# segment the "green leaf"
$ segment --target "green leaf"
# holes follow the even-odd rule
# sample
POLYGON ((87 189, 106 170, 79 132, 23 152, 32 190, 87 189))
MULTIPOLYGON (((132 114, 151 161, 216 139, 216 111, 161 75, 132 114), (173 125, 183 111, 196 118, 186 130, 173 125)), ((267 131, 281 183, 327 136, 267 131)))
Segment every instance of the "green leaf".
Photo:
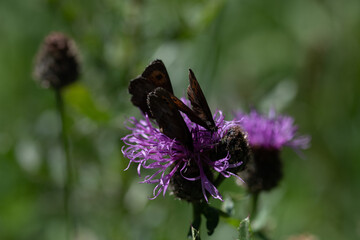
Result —
POLYGON ((224 221, 231 226, 235 228, 237 228, 240 224, 241 221, 239 219, 233 218, 224 218, 224 221))
POLYGON ((193 203, 193 221, 190 227, 188 234, 188 238, 196 239, 200 239, 199 228, 200 230, 201 220, 202 204, 198 203, 193 203), (193 232, 196 231, 195 233, 193 232), (194 238, 195 237, 197 238, 194 238))
POLYGON ((191 226, 191 232, 192 240, 200 240, 200 234, 198 230, 191 226))
POLYGON ((212 235, 219 222, 219 213, 218 209, 212 207, 207 205, 203 210, 203 213, 206 218, 206 226, 208 231, 208 235, 212 235))
POLYGON ((252 232, 250 222, 250 218, 248 217, 241 221, 238 229, 239 235, 239 240, 252 240, 252 232))
POLYGON ((64 93, 64 97, 67 105, 71 107, 75 110, 82 115, 87 117, 92 120, 96 122, 107 122, 110 118, 110 114, 104 109, 106 108, 102 106, 97 102, 95 100, 89 91, 85 86, 80 83, 72 84, 72 86, 68 87, 64 93))

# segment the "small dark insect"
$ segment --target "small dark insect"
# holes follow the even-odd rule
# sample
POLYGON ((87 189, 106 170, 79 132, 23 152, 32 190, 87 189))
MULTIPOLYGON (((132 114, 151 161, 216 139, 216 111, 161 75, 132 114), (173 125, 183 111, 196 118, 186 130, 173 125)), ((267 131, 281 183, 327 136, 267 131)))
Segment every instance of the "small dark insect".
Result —
POLYGON ((157 121, 161 132, 173 139, 176 139, 190 150, 193 151, 193 142, 191 134, 186 124, 179 111, 185 113, 191 121, 199 125, 212 132, 216 131, 216 127, 210 109, 198 82, 194 74, 190 68, 189 73, 189 78, 190 84, 187 89, 187 94, 192 106, 192 110, 174 95, 170 79, 164 64, 161 60, 155 60, 149 64, 141 75, 131 81, 129 85, 129 93, 132 95, 131 100, 133 104, 141 109, 141 111, 157 121))

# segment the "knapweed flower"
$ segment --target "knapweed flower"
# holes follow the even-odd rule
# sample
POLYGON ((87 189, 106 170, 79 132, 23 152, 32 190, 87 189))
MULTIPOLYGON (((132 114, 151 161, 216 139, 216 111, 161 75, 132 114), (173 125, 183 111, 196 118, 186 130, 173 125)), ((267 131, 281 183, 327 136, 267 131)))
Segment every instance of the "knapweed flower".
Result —
POLYGON ((53 32, 46 37, 43 43, 38 52, 36 59, 34 71, 34 76, 41 86, 48 88, 60 89, 76 81, 79 75, 79 69, 78 52, 74 41, 62 33, 58 32, 53 32))
POLYGON ((248 114, 244 114, 239 112, 235 114, 235 119, 241 122, 241 127, 247 132, 249 142, 253 156, 247 167, 246 171, 242 172, 240 175, 244 180, 248 187, 249 191, 254 193, 264 190, 270 190, 277 186, 282 177, 282 162, 280 156, 280 152, 283 147, 286 146, 290 147, 297 151, 301 149, 305 149, 309 147, 310 140, 310 136, 301 136, 297 135, 297 127, 294 123, 294 119, 288 116, 275 115, 275 111, 271 110, 267 116, 259 114, 257 111, 253 110, 248 114))
MULTIPOLYGON (((160 132, 158 127, 146 114, 142 120, 138 120, 133 117, 129 119, 131 125, 127 128, 133 132, 123 138, 125 145, 122 149, 123 155, 130 160, 129 165, 132 163, 138 164, 137 171, 141 177, 141 169, 149 169, 155 171, 145 177, 142 183, 156 184, 153 193, 153 199, 162 193, 164 196, 169 187, 172 189, 173 194, 177 197, 191 202, 200 201, 204 198, 207 202, 210 194, 213 198, 222 200, 222 197, 217 188, 216 179, 220 176, 226 178, 232 176, 236 176, 233 170, 244 164, 242 159, 234 160, 228 152, 226 154, 218 153, 217 148, 223 138, 230 130, 239 126, 239 121, 225 121, 223 113, 217 110, 214 116, 214 121, 218 130, 214 132, 209 131, 192 122, 185 114, 182 114, 184 120, 192 135, 194 149, 191 151, 175 139, 172 139, 160 132)), ((189 105, 188 100, 181 100, 189 105)))

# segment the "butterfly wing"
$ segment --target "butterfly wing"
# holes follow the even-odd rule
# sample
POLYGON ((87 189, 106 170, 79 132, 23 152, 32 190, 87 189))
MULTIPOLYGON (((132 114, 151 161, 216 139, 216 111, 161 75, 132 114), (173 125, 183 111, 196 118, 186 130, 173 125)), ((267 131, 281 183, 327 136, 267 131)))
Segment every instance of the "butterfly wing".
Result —
POLYGON ((172 94, 173 94, 173 90, 170 79, 168 73, 164 64, 161 60, 155 60, 152 62, 147 66, 142 74, 142 77, 149 80, 154 86, 163 88, 172 94))
POLYGON ((147 104, 147 95, 156 88, 151 82, 144 78, 140 76, 136 78, 132 80, 131 80, 128 88, 129 92, 132 96, 131 97, 131 102, 136 106, 140 108, 142 112, 148 114, 149 117, 153 118, 153 117, 147 104))
POLYGON ((177 109, 181 111, 186 114, 191 121, 209 130, 211 130, 205 122, 195 114, 196 113, 192 110, 185 104, 179 99, 175 96, 171 94, 170 95, 170 96, 174 104, 176 105, 177 109))
POLYGON ((131 101, 134 105, 140 108, 142 112, 146 113, 149 117, 153 118, 147 103, 147 95, 157 87, 161 87, 173 94, 173 91, 169 76, 165 66, 161 60, 155 60, 148 65, 145 69, 141 76, 139 76, 135 79, 131 80, 128 88, 129 92, 132 96, 131 101))
POLYGON ((166 90, 158 86, 155 90, 148 94, 147 101, 149 107, 152 115, 153 115, 159 126, 160 131, 171 139, 175 139, 192 151, 193 149, 193 143, 192 136, 189 130, 176 105, 170 96, 173 95, 166 90))
POLYGON ((211 130, 211 131, 215 131, 216 127, 214 120, 207 102, 205 97, 195 76, 191 69, 189 71, 189 78, 190 84, 187 89, 187 94, 192 106, 192 109, 199 118, 203 121, 204 121, 207 128, 211 130))

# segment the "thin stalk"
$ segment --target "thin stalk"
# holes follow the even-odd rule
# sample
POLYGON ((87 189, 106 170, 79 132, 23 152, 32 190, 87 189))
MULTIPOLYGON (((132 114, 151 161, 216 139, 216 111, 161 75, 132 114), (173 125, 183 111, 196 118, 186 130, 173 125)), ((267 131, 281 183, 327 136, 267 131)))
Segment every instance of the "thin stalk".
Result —
MULTIPOLYGON (((192 204, 193 208, 193 221, 190 228, 188 235, 189 238, 193 237, 192 236, 192 230, 191 228, 193 228, 197 231, 199 232, 200 230, 201 220, 202 204, 197 202, 193 202, 192 204)), ((200 232, 199 235, 197 235, 195 239, 198 240, 200 240, 200 232)))
POLYGON ((63 148, 65 155, 65 161, 66 159, 65 166, 66 170, 64 174, 65 175, 64 180, 64 189, 63 198, 65 217, 66 225, 66 229, 67 239, 71 239, 71 234, 73 226, 73 223, 71 211, 71 199, 73 184, 73 171, 69 148, 69 142, 67 137, 66 128, 66 120, 65 115, 64 104, 61 92, 61 90, 55 90, 57 107, 58 112, 60 117, 61 127, 61 140, 63 148))
POLYGON ((258 207, 259 192, 254 192, 256 193, 251 194, 252 199, 251 200, 251 207, 250 218, 253 220, 255 217, 257 213, 258 207))

